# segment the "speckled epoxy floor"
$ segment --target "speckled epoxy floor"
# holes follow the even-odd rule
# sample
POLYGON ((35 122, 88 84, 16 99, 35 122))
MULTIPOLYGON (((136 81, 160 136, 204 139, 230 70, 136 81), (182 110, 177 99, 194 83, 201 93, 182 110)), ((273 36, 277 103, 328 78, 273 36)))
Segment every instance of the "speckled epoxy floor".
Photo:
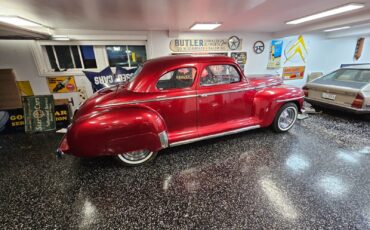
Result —
POLYGON ((275 134, 267 128, 165 150, 149 165, 133 168, 122 167, 115 161, 110 158, 80 159, 68 156, 61 160, 55 159, 54 150, 61 136, 53 133, 29 135, 24 134, 0 136, 0 229, 7 229, 144 229, 316 229, 320 228, 345 229, 370 229, 370 121, 355 119, 351 116, 338 116, 331 114, 317 114, 299 122, 288 134, 275 134))

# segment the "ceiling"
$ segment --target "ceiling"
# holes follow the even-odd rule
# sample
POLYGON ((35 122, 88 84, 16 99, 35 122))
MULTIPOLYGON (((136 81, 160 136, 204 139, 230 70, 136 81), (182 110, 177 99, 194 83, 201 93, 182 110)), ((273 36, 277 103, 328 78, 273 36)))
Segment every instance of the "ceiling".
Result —
POLYGON ((195 22, 220 22, 224 24, 215 31, 252 32, 266 32, 280 34, 313 31, 345 24, 355 24, 370 22, 370 0, 361 0, 357 3, 366 3, 365 7, 356 11, 309 24, 293 25, 286 25, 284 22, 356 1, 344 0, 227 0, 98 0, 0 0, 0 15, 17 15, 57 29, 111 30, 132 31, 162 30, 179 31, 188 31, 190 26, 195 22))

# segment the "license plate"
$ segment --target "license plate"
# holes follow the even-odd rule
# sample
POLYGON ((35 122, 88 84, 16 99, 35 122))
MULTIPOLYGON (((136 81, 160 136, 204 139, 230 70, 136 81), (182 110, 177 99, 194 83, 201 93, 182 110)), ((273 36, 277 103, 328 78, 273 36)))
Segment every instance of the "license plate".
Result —
POLYGON ((326 93, 322 93, 322 98, 323 98, 331 100, 335 100, 336 96, 335 94, 326 93))

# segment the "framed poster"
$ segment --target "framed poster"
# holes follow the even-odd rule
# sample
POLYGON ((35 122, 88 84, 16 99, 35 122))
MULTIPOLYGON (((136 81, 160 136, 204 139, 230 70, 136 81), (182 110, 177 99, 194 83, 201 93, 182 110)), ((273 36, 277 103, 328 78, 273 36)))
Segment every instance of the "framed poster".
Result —
POLYGON ((247 60, 247 52, 231 52, 231 55, 230 56, 240 65, 245 65, 247 60))
POLYGON ((276 68, 280 68, 281 66, 281 60, 283 44, 283 40, 272 40, 271 43, 270 53, 267 68, 271 69, 276 68))
POLYGON ((305 70, 305 66, 292 66, 288 67, 284 67, 283 69, 283 73, 282 75, 284 80, 290 80, 303 79, 305 70))
POLYGON ((43 95, 41 96, 27 96, 22 98, 23 102, 25 129, 26 132, 35 132, 55 130, 56 128, 54 100, 52 95, 43 95))
POLYGON ((50 93, 66 93, 75 92, 78 90, 77 89, 74 77, 72 76, 62 76, 58 77, 47 77, 48 85, 50 93))

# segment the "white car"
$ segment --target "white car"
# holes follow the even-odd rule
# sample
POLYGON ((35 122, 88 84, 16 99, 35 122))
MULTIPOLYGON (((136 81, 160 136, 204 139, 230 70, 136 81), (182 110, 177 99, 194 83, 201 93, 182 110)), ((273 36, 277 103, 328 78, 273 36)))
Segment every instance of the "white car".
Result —
POLYGON ((360 66, 351 66, 339 69, 331 73, 316 79, 306 84, 303 88, 305 95, 305 100, 311 104, 315 108, 320 107, 332 109, 338 109, 360 114, 370 114, 370 65, 362 65, 360 66))

